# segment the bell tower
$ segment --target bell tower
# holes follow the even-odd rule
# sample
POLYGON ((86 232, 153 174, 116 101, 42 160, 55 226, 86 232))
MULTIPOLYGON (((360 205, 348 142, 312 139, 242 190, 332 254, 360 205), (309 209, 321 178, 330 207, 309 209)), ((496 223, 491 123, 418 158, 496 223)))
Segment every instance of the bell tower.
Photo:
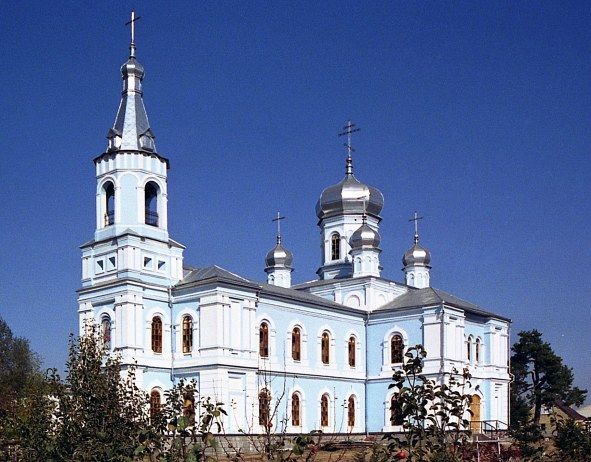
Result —
MULTIPOLYGON (((82 286, 79 292, 80 330, 89 322, 100 325, 104 332, 108 329, 109 347, 121 351, 123 362, 135 360, 142 366, 142 356, 150 351, 147 330, 146 309, 168 311, 171 303, 170 288, 182 278, 183 246, 169 238, 167 204, 167 176, 169 161, 157 151, 155 140, 144 105, 142 84, 144 76, 144 66, 137 60, 134 30, 135 16, 132 12, 131 22, 132 32, 129 57, 121 68, 123 88, 115 120, 107 135, 108 144, 105 152, 94 159, 96 178, 96 226, 93 239, 82 245, 82 286)), ((173 326, 162 316, 164 334, 172 335, 173 326)), ((160 359, 168 350, 163 347, 160 359)))

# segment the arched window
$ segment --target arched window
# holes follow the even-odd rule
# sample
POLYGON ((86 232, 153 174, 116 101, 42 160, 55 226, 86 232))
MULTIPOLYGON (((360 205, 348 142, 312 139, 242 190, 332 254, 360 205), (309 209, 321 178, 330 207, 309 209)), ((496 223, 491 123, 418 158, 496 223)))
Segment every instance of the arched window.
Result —
POLYGON ((475 347, 475 359, 476 363, 478 363, 480 362, 481 350, 481 341, 478 337, 476 340, 475 347))
POLYGON ((113 225, 114 223, 115 198, 115 193, 114 186, 112 182, 107 182, 104 186, 105 198, 106 200, 105 205, 106 205, 104 221, 105 226, 113 225))
POLYGON ((301 331, 299 327, 295 327, 292 331, 291 341, 292 351, 292 359, 295 361, 301 361, 301 331))
POLYGON ((292 425, 295 426, 300 426, 300 399, 298 394, 297 393, 293 393, 291 399, 291 417, 292 425))
POLYGON ((396 395, 392 395, 390 402, 390 421, 391 425, 403 425, 404 419, 401 407, 396 395))
POLYGON ((104 316, 101 320, 100 334, 103 348, 107 350, 111 348, 111 320, 109 316, 104 316))
POLYGON ((355 425, 355 400, 354 396, 350 396, 348 399, 347 408, 347 414, 348 426, 350 427, 354 427, 355 425))
POLYGON ((475 394, 471 396, 470 406, 471 414, 471 430, 474 432, 481 432, 481 400, 480 396, 475 394))
POLYGON ((348 346, 348 363, 350 367, 355 367, 356 363, 356 341, 354 336, 349 337, 348 346))
POLYGON ((259 392, 259 425, 266 426, 270 425, 270 395, 268 390, 264 389, 259 392))
POLYGON ((321 421, 320 423, 322 427, 327 427, 329 424, 329 398, 327 394, 323 394, 321 398, 321 404, 320 402, 321 412, 321 421))
POLYGON ((331 235, 331 260, 339 260, 340 258, 340 235, 337 233, 335 233, 331 235))
POLYGON ((323 364, 329 364, 330 360, 330 338, 329 333, 325 331, 325 332, 322 333, 321 340, 321 359, 323 364))
POLYGON ((259 353, 260 357, 265 358, 269 357, 269 325, 265 322, 261 322, 259 330, 259 353))
POLYGON ((404 344, 402 336, 398 334, 394 334, 391 338, 390 346, 391 348, 391 363, 394 364, 403 362, 404 350, 404 344))
POLYGON ((469 363, 472 359, 472 344, 473 340, 472 336, 469 336, 467 342, 466 346, 467 350, 467 360, 469 363))
POLYGON ((150 394, 150 419, 154 419, 161 409, 161 396, 159 391, 155 389, 153 389, 150 394))
POLYGON ((191 388, 185 390, 183 394, 183 407, 182 411, 188 425, 190 426, 195 424, 195 390, 191 388))
POLYGON ((145 187, 145 223, 152 226, 158 226, 158 186, 153 182, 148 182, 145 187))
POLYGON ((151 330, 151 343, 152 351, 156 353, 162 353, 162 321, 160 317, 156 316, 152 317, 151 330))
POLYGON ((191 353, 193 346, 193 324, 192 317, 188 315, 184 315, 182 319, 182 349, 183 353, 191 353))

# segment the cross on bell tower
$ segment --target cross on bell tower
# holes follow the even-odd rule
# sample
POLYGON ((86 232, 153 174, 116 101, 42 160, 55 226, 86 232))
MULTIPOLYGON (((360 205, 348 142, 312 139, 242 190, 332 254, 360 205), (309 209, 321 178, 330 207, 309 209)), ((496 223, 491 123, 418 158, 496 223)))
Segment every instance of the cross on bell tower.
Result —
POLYGON ((124 25, 128 26, 130 26, 131 37, 130 48, 130 57, 135 57, 135 22, 136 22, 141 18, 140 16, 136 17, 135 15, 135 11, 132 10, 131 15, 131 20, 129 21, 124 25))

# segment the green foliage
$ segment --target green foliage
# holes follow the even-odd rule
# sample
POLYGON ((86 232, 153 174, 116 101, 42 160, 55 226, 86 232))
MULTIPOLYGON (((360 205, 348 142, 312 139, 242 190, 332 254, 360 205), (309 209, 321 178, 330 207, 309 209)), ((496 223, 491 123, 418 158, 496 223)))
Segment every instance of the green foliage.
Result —
POLYGON ((123 372, 120 359, 116 356, 106 356, 96 328, 90 328, 89 333, 76 340, 71 338, 66 376, 63 382, 56 376, 53 381, 53 393, 58 404, 55 412, 56 428, 56 458, 65 461, 95 461, 99 460, 120 461, 131 461, 136 453, 136 449, 145 438, 145 430, 148 425, 147 407, 147 394, 135 386, 135 367, 128 367, 123 372))
POLYGON ((515 442, 523 461, 541 461, 545 452, 545 445, 542 431, 540 426, 531 423, 527 423, 513 429, 511 433, 515 441, 515 442))
POLYGON ((512 427, 528 425, 529 411, 533 408, 533 424, 539 425, 542 407, 550 406, 556 402, 562 402, 567 405, 580 405, 584 402, 587 391, 573 386, 573 374, 572 369, 562 363, 562 359, 554 353, 549 343, 543 341, 541 333, 536 330, 519 332, 519 340, 512 348, 511 366, 514 377, 511 400, 512 408, 512 427))
POLYGON ((47 395, 48 389, 47 384, 39 370, 39 360, 36 354, 32 352, 26 339, 15 337, 6 322, 0 318, 0 460, 8 460, 12 459, 26 461, 45 460, 51 448, 46 435, 51 431, 51 415, 54 405, 46 399, 38 399, 47 395))
POLYGON ((195 380, 187 381, 181 379, 173 388, 165 392, 166 400, 165 404, 155 416, 152 423, 157 432, 162 438, 157 452, 159 456, 158 460, 186 462, 215 460, 214 456, 217 449, 217 441, 214 433, 222 432, 222 416, 227 414, 223 407, 223 403, 213 402, 210 398, 198 399, 195 380), (204 411, 197 417, 195 411, 200 408, 204 411))
POLYGON ((470 387, 470 374, 466 369, 460 373, 454 368, 451 373, 444 374, 440 382, 426 377, 423 373, 424 360, 428 354, 421 344, 407 350, 402 369, 394 372, 393 382, 388 388, 394 388, 397 408, 402 420, 403 436, 388 435, 390 454, 399 454, 401 449, 408 451, 408 461, 430 461, 434 460, 449 462, 461 460, 461 454, 468 442, 470 421, 466 417, 471 414, 469 408, 471 396, 464 391, 470 387))
POLYGON ((575 462, 588 462, 591 458, 591 432, 589 428, 579 425, 572 419, 554 418, 555 429, 553 433, 554 437, 554 444, 556 452, 556 460, 575 462))
POLYGON ((7 323, 0 317, 0 420, 6 416, 11 408, 17 400, 25 396, 27 391, 27 387, 31 386, 33 382, 39 382, 41 378, 39 371, 39 359, 36 354, 30 350, 28 340, 14 336, 7 323))

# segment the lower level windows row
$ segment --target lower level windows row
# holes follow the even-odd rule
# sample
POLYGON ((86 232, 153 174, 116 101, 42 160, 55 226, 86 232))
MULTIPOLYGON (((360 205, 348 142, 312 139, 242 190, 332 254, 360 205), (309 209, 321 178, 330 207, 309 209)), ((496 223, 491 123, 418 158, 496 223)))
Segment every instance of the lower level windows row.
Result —
MULTIPOLYGON (((271 396, 267 388, 260 391, 258 398, 258 424, 264 427, 272 426, 271 420, 273 415, 271 407, 271 396)), ((298 392, 294 392, 291 396, 290 412, 289 421, 293 427, 297 427, 302 426, 302 400, 301 396, 298 392)), ((331 398, 327 392, 321 396, 320 402, 318 403, 320 414, 320 427, 328 427, 334 424, 331 420, 331 415, 330 410, 331 398)), ((346 411, 347 427, 355 427, 356 405, 356 395, 350 395, 346 402, 346 411)))

